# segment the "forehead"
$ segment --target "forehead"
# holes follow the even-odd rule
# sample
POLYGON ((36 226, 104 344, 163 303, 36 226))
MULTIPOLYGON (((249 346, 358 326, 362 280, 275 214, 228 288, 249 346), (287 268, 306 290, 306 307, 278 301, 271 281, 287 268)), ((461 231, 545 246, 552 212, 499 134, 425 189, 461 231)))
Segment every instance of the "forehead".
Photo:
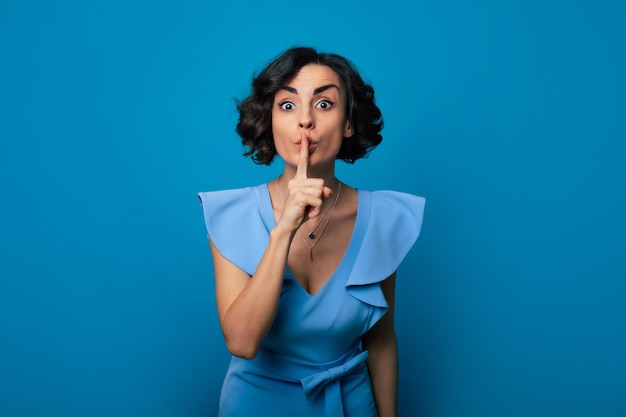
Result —
POLYGON ((341 90, 343 90, 343 86, 340 77, 334 70, 327 66, 316 64, 309 64, 301 68, 294 78, 286 84, 299 90, 313 90, 318 87, 325 85, 332 84, 336 85, 341 90))

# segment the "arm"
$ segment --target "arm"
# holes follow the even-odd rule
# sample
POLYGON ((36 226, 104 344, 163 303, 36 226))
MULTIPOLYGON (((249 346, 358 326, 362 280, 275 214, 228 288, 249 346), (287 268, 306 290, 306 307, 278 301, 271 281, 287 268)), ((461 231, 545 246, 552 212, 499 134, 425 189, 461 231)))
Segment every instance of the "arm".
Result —
POLYGON ((307 178, 308 158, 308 139, 303 135, 299 162, 294 178, 289 181, 288 191, 276 226, 270 233, 269 242, 255 272, 252 277, 225 258, 211 241, 211 247, 214 263, 216 287, 216 298, 219 318, 226 345, 233 355, 249 359, 255 356, 275 317, 290 247, 294 234, 306 217, 311 218, 318 216, 323 200, 330 195, 331 190, 324 186, 323 179, 307 178))
POLYGON ((364 349, 368 350, 369 354, 367 362, 372 385, 375 402, 380 417, 395 417, 397 406, 398 366, 398 354, 394 323, 395 272, 380 284, 390 308, 385 315, 364 335, 362 340, 364 349))
POLYGON ((280 294, 289 247, 292 236, 288 233, 282 233, 275 228, 270 234, 270 240, 264 255, 255 274, 251 277, 229 261, 220 253, 211 241, 211 248, 214 262, 216 297, 218 313, 223 334, 228 349, 233 355, 246 358, 254 357, 263 339, 268 332, 275 315, 280 294))

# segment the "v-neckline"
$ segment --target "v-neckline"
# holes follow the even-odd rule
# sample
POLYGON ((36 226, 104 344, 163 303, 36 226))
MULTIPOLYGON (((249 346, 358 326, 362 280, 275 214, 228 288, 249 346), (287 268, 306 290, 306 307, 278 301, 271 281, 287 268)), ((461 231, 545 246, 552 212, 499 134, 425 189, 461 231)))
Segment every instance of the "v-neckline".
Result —
MULTIPOLYGON (((315 293, 311 293, 305 289, 303 285, 298 281, 287 264, 285 270, 286 274, 290 277, 304 294, 311 299, 315 298, 327 288, 336 275, 347 265, 349 260, 355 258, 358 251, 358 244, 355 238, 360 230, 364 215, 362 208, 363 202, 362 190, 356 188, 357 194, 357 210, 355 219, 348 244, 338 264, 323 284, 315 293)), ((265 192, 259 193, 263 198, 260 205, 260 211, 269 233, 276 225, 276 220, 275 218, 268 183, 261 185, 265 187, 265 192)))

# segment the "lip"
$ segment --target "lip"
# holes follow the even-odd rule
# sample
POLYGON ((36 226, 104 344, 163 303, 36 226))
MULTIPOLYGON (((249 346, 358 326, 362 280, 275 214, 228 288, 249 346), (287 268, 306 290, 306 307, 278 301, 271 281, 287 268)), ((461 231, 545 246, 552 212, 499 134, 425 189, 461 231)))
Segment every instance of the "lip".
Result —
MULTIPOLYGON (((317 142, 309 141, 309 152, 312 152, 317 146, 317 142)), ((301 151, 301 141, 297 141, 295 144, 296 147, 299 152, 301 151)))

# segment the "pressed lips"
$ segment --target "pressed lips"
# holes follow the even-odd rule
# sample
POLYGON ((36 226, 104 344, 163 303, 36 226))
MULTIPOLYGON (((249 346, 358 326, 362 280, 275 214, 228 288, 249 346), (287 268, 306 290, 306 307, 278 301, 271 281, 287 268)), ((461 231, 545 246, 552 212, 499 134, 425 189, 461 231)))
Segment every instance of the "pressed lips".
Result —
MULTIPOLYGON (((313 151, 316 148, 317 144, 318 143, 309 140, 308 146, 309 148, 309 152, 313 151)), ((301 149, 301 141, 299 141, 295 143, 295 145, 299 152, 301 149)))

